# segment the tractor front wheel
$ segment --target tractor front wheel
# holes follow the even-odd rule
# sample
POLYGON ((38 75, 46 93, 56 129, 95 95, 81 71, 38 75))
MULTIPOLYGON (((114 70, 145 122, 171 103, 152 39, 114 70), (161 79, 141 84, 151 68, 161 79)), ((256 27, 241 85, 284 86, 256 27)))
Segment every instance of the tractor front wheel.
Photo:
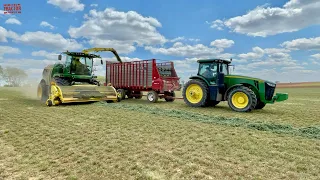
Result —
POLYGON ((256 107, 257 103, 257 98, 255 94, 250 88, 243 86, 239 86, 230 91, 230 92, 228 95, 228 104, 231 109, 238 112, 249 112, 253 110, 256 107))
POLYGON ((203 107, 207 106, 208 91, 208 87, 206 83, 200 80, 195 79, 191 79, 193 80, 188 81, 183 89, 182 95, 186 104, 193 107, 203 107))

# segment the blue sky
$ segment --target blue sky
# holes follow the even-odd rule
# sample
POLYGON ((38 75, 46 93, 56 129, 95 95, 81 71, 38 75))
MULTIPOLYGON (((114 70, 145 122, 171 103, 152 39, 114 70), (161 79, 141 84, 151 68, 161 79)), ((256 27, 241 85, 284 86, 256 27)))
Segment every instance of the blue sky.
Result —
MULTIPOLYGON (((0 66, 16 66, 24 69, 33 77, 40 77, 42 68, 49 64, 57 61, 57 54, 68 49, 70 51, 79 51, 84 48, 97 47, 114 47, 125 61, 154 58, 164 60, 171 60, 175 62, 177 73, 184 81, 191 75, 196 73, 197 67, 196 60, 200 58, 232 58, 236 67, 234 73, 253 76, 274 81, 288 82, 305 81, 319 81, 320 53, 320 25, 320 2, 316 0, 248 0, 238 1, 226 0, 222 1, 214 0, 185 1, 181 0, 171 1, 167 0, 150 2, 145 0, 137 1, 130 1, 49 0, 43 1, 37 0, 30 2, 19 0, 13 1, 3 0, 2 4, 20 3, 22 10, 21 14, 5 14, 0 9, 0 66)), ((111 53, 99 53, 106 59, 113 58, 111 53)), ((98 74, 103 74, 104 66, 97 66, 98 74)))

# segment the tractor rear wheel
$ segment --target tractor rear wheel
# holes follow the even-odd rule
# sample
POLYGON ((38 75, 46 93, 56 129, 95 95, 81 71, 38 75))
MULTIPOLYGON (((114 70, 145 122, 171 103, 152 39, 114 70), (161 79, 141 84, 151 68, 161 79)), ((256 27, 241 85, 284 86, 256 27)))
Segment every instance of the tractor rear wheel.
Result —
POLYGON ((182 95, 186 104, 193 107, 203 107, 207 106, 207 100, 209 92, 208 91, 208 87, 206 83, 200 80, 194 79, 192 79, 186 83, 183 89, 182 95))
POLYGON ((258 102, 255 108, 256 109, 263 109, 265 107, 266 103, 259 101, 258 102))
POLYGON ((243 86, 238 86, 230 91, 228 95, 228 104, 231 109, 238 112, 249 112, 253 110, 256 107, 257 103, 257 98, 255 94, 250 88, 243 86))

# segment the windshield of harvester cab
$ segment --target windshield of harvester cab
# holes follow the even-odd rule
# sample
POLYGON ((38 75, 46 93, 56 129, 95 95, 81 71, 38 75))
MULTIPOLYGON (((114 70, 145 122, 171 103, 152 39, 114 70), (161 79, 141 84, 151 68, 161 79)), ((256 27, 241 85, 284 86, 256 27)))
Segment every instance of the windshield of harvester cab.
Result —
POLYGON ((93 59, 88 57, 78 56, 67 56, 67 64, 71 63, 71 73, 72 73, 80 75, 91 75, 92 69, 92 63, 93 59))

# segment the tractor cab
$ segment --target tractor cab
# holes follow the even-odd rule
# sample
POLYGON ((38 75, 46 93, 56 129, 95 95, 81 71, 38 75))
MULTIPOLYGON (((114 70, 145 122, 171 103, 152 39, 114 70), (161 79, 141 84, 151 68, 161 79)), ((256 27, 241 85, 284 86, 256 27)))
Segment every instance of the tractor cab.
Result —
MULTIPOLYGON (((93 58, 102 58, 98 55, 91 54, 87 54, 79 52, 67 52, 69 51, 62 53, 66 55, 66 59, 64 63, 64 67, 63 72, 64 74, 79 75, 91 76, 92 75, 93 67, 93 58)), ((60 61, 62 58, 62 56, 60 54, 58 58, 60 61)), ((102 59, 101 62, 102 64, 102 59)))
POLYGON ((223 83, 223 80, 225 75, 229 75, 229 68, 231 61, 224 60, 218 59, 207 59, 203 60, 199 60, 197 61, 199 64, 198 74, 197 75, 202 77, 211 85, 219 84, 218 80, 220 80, 220 83, 223 83))

